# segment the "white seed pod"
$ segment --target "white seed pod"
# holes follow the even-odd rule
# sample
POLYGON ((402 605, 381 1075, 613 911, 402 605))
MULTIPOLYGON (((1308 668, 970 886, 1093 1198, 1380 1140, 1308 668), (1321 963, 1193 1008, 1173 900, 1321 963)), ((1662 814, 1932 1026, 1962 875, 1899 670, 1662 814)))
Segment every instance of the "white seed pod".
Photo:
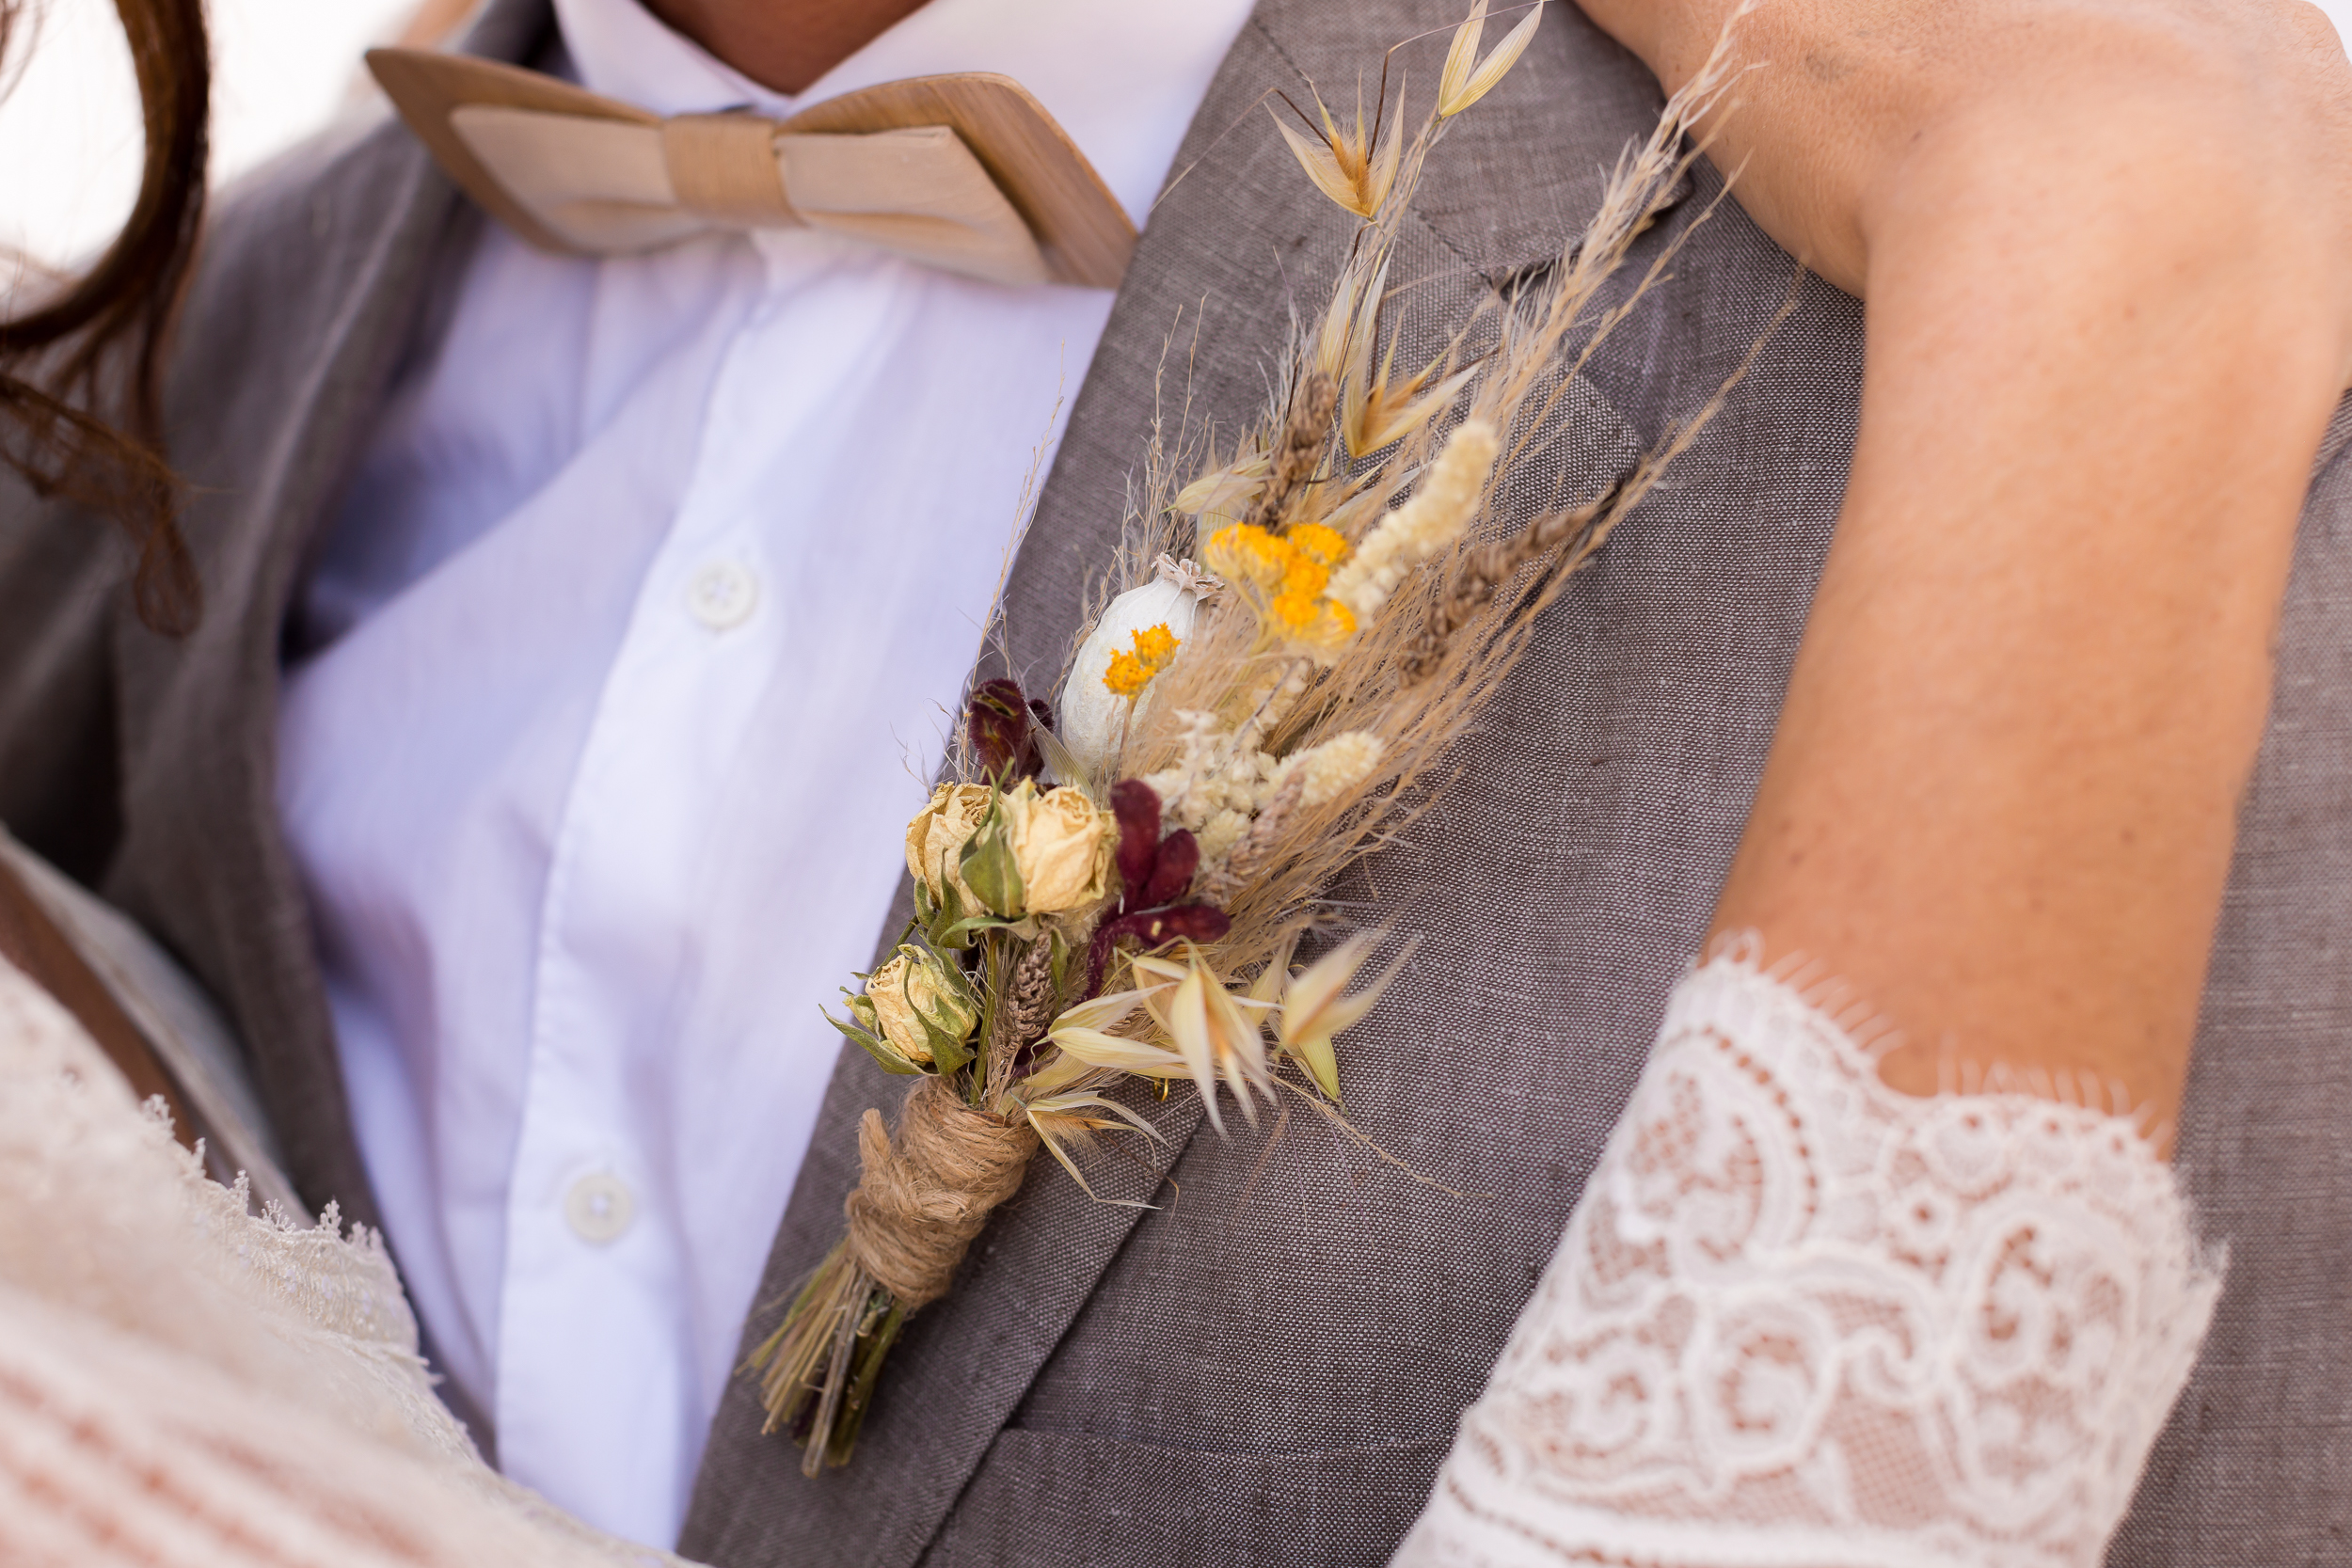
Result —
MULTIPOLYGON (((1165 574, 1113 599, 1076 653, 1057 715, 1057 734, 1066 747, 1089 771, 1098 770, 1119 749, 1129 722, 1129 699, 1113 694, 1104 683, 1114 654, 1131 648, 1133 633, 1164 624, 1180 642, 1190 637, 1201 592, 1176 574, 1165 574)), ((1138 710, 1152 700, 1150 689, 1135 701, 1138 710)))

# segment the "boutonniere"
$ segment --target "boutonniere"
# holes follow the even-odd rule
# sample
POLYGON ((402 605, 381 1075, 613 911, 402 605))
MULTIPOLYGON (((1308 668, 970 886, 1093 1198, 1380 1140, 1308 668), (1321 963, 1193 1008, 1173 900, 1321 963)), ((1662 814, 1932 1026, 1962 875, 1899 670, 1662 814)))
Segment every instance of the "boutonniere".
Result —
POLYGON ((1357 219, 1352 240, 1321 317, 1282 351, 1283 384, 1258 426, 1226 455, 1147 453, 1144 490, 1093 618, 1049 704, 999 678, 973 691, 948 773, 904 838, 917 917, 833 1022, 888 1070, 913 1079, 893 1131, 870 1109, 859 1130, 863 1177, 846 1203, 846 1233, 754 1356, 770 1424, 803 1445, 806 1474, 846 1462, 906 1319, 946 1292, 967 1245, 1043 1150, 1091 1194, 1080 1160, 1101 1134, 1158 1135, 1107 1091, 1131 1076, 1190 1085, 1217 1131, 1288 1094, 1344 1126, 1338 1036, 1371 1008, 1396 967, 1366 979, 1377 934, 1356 933, 1298 967, 1301 942, 1327 921, 1320 890, 1407 819, 1441 804, 1439 761, 1504 680, 1539 610, 1654 486, 1721 396, 1600 494, 1506 521, 1495 498, 1567 467, 1550 415, 1578 365, 1627 313, 1600 294, 1698 155, 1684 130, 1715 103, 1732 75, 1724 49, 1667 105, 1656 131, 1619 161, 1596 216, 1542 278, 1487 302, 1431 363, 1398 370, 1387 276, 1397 233, 1432 148, 1508 71, 1535 34, 1541 5, 1483 56, 1484 0, 1454 35, 1434 103, 1407 139, 1402 92, 1344 126, 1323 103, 1276 122, 1313 188, 1357 219))

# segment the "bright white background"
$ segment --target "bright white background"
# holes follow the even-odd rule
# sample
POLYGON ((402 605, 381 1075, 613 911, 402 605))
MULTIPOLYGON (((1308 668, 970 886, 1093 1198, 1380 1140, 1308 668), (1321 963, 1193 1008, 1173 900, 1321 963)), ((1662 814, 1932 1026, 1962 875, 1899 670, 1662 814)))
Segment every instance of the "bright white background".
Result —
MULTIPOLYGON (((11 49, 15 67, 0 99, 0 247, 55 267, 86 255, 121 222, 135 192, 139 147, 135 87, 110 0, 28 0, 33 47, 11 49)), ((215 143, 215 179, 234 178, 351 106, 361 51, 396 31, 418 0, 210 0, 216 58, 215 143)), ((2322 0, 2342 33, 2352 32, 2352 0, 2322 0)))
MULTIPOLYGON (((23 36, 13 41, 0 110, 0 245, 54 266, 85 256, 119 226, 135 196, 140 147, 135 87, 111 0, 27 0, 23 36)), ((361 52, 396 31, 417 0, 209 0, 215 55, 214 142, 215 179, 232 178, 301 137, 349 105, 361 52)))

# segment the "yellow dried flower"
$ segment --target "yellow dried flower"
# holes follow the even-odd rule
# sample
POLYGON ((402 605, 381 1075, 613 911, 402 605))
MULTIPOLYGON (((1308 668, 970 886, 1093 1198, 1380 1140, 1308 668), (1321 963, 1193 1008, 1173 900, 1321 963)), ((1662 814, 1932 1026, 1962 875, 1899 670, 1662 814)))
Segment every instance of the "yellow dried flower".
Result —
POLYGON ((1335 652, 1355 636, 1359 625, 1353 613, 1343 603, 1327 598, 1317 601, 1314 616, 1291 631, 1292 640, 1314 651, 1326 653, 1335 652))
POLYGON ((1295 549, 1327 568, 1336 565, 1346 558, 1350 549, 1347 541, 1334 530, 1319 523, 1304 523, 1294 527, 1285 537, 1295 549))
POLYGON ((1281 536, 1251 525, 1234 525, 1212 536, 1204 552, 1212 568, 1232 581, 1253 585, 1266 595, 1263 615, 1285 639, 1323 652, 1338 648, 1356 633, 1358 619, 1346 606, 1327 595, 1334 568, 1348 559, 1352 548, 1343 535, 1321 523, 1301 523, 1281 536))
POLYGON ((989 812, 992 793, 985 784, 958 784, 939 785, 926 807, 910 823, 905 835, 905 860, 910 874, 923 884, 933 904, 944 902, 950 886, 962 900, 967 912, 981 906, 960 870, 961 852, 989 812))
POLYGON ((1132 651, 1113 652, 1103 683, 1114 695, 1132 698, 1139 695, 1152 679, 1171 663, 1181 643, 1165 622, 1131 632, 1132 651))
POLYGON ((1164 669, 1171 661, 1180 643, 1166 622, 1134 631, 1131 638, 1136 657, 1147 665, 1164 669))
POLYGON ((1096 902, 1107 893, 1115 875, 1118 836, 1115 819, 1076 787, 1059 786, 1040 796, 1031 781, 1025 780, 1002 797, 1007 821, 1007 839, 1023 884, 1023 912, 1033 914, 1060 912, 1096 902))
MULTIPOLYGON (((920 1066, 953 1066, 969 1055, 959 1048, 971 1037, 980 1016, 978 1004, 956 970, 924 948, 901 944, 892 958, 867 978, 865 995, 883 1041, 909 1062, 920 1066)), ((852 1006, 853 1015, 862 1018, 865 1010, 852 1006)))
POLYGON ((1157 672, 1148 669, 1133 652, 1114 651, 1104 676, 1104 685, 1114 695, 1127 697, 1137 696, 1157 672))
POLYGON ((1315 593, 1311 590, 1305 593, 1287 593, 1274 597, 1269 606, 1275 619, 1287 630, 1296 631, 1312 623, 1317 613, 1318 601, 1315 593))
POLYGON ((1301 553, 1293 553, 1286 562, 1280 598, 1305 599, 1310 602, 1320 596, 1329 580, 1329 569, 1301 553))
POLYGON ((1281 541, 1261 527, 1237 523, 1212 535, 1204 550, 1204 559, 1210 569, 1230 581, 1248 581, 1263 589, 1272 589, 1282 580, 1286 555, 1281 541))

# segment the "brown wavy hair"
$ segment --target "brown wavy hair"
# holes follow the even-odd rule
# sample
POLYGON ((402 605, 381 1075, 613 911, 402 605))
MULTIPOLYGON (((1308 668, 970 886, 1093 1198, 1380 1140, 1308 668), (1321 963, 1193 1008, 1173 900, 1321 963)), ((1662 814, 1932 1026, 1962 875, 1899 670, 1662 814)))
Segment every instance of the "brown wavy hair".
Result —
MULTIPOLYGON (((211 62, 201 0, 116 0, 141 97, 145 151, 138 198, 121 232, 86 273, 41 298, 25 313, 0 321, 0 457, 40 494, 62 496, 118 519, 136 547, 134 600, 142 621, 157 630, 179 635, 193 627, 200 610, 200 588, 192 557, 177 525, 183 491, 163 452, 160 388, 167 340, 193 260, 204 208, 211 62)), ((21 35, 22 0, 0 0, 0 61, 21 35)))

